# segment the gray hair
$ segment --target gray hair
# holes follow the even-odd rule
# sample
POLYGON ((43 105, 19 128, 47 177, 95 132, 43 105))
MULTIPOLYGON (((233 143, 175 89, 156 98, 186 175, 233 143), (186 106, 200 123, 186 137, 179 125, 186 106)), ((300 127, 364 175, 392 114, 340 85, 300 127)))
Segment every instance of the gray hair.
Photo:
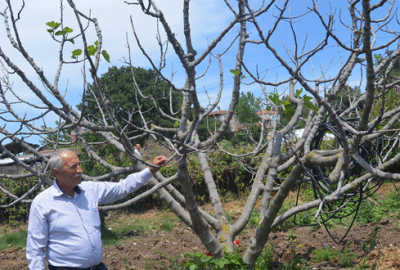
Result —
POLYGON ((75 154, 76 153, 72 151, 67 149, 59 149, 61 150, 56 150, 51 156, 48 163, 49 168, 55 177, 54 173, 54 169, 57 169, 55 170, 60 171, 62 168, 63 167, 62 156, 64 153, 71 153, 75 154))

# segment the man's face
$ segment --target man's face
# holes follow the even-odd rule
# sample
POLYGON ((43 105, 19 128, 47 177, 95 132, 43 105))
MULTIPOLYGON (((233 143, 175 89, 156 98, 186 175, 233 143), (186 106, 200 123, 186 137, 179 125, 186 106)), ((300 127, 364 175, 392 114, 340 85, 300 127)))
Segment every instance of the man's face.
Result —
POLYGON ((59 185, 70 188, 74 188, 76 186, 81 183, 81 179, 82 169, 80 165, 80 161, 76 154, 68 152, 63 152, 61 158, 62 156, 62 160, 63 164, 62 170, 58 171, 55 168, 55 174, 59 185))

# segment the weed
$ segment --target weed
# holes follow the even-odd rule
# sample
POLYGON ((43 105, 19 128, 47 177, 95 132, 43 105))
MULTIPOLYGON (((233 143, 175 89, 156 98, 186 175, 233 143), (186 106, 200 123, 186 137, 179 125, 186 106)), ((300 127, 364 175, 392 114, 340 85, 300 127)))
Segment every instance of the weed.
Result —
POLYGON ((334 249, 332 249, 327 246, 323 248, 318 248, 312 252, 315 254, 314 260, 317 262, 329 261, 336 258, 340 255, 340 252, 334 249))
POLYGON ((227 219, 230 224, 233 222, 234 217, 234 213, 230 211, 226 211, 226 215, 227 219))
POLYGON ((375 227, 374 229, 368 237, 366 241, 363 241, 362 247, 362 251, 366 254, 367 254, 372 251, 375 247, 377 243, 376 242, 377 233, 379 229, 383 229, 380 227, 375 227))
POLYGON ((174 256, 170 256, 160 251, 156 251, 156 253, 157 253, 168 259, 172 264, 172 269, 171 267, 169 268, 170 270, 174 269, 178 270, 182 269, 182 265, 179 263, 178 258, 177 258, 174 256))
POLYGON ((256 263, 255 269, 265 270, 272 269, 274 260, 274 249, 270 242, 268 242, 263 251, 259 257, 256 263))
POLYGON ((365 256, 362 261, 360 263, 355 269, 356 270, 371 269, 375 269, 377 265, 377 262, 376 262, 371 266, 368 262, 365 256))
POLYGON ((129 270, 129 265, 127 261, 127 258, 125 257, 123 258, 124 262, 124 265, 126 269, 127 270, 129 270))
POLYGON ((295 241, 293 240, 299 237, 293 233, 295 232, 293 230, 288 234, 287 239, 291 242, 295 241))
POLYGON ((291 250, 292 260, 283 264, 282 270, 307 270, 309 269, 306 265, 309 263, 299 255, 296 253, 295 246, 293 243, 291 246, 291 250))
POLYGON ((249 269, 249 266, 245 264, 241 256, 236 252, 232 253, 226 251, 223 258, 216 258, 212 256, 207 255, 197 252, 192 255, 192 259, 191 259, 185 263, 185 270, 198 269, 207 269, 220 270, 224 269, 235 270, 240 270, 249 269))
POLYGON ((350 242, 347 242, 345 247, 342 253, 339 257, 339 263, 341 267, 352 267, 355 259, 356 258, 356 254, 350 250, 350 242))
POLYGON ((255 209, 252 213, 251 216, 250 221, 249 219, 249 224, 255 227, 258 226, 261 219, 259 216, 259 211, 255 209))

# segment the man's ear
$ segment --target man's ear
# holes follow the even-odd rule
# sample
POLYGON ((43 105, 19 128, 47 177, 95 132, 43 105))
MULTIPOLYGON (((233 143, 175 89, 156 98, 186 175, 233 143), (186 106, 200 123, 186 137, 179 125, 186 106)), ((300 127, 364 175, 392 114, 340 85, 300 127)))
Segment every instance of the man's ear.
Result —
POLYGON ((57 169, 53 169, 53 172, 56 177, 57 177, 57 176, 59 173, 57 169))

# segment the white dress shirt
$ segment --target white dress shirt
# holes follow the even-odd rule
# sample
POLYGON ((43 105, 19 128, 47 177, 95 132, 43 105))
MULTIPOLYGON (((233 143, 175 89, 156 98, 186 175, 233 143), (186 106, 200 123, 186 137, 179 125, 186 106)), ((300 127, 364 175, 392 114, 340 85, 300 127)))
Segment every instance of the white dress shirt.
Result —
POLYGON ((142 156, 138 149, 135 148, 134 151, 139 157, 143 157, 142 156))
POLYGON ((42 270, 45 268, 44 255, 52 266, 59 266, 83 268, 87 268, 99 264, 102 260, 103 256, 98 205, 110 203, 123 198, 141 187, 153 175, 148 168, 138 173, 131 174, 127 178, 116 183, 110 182, 82 182, 79 186, 80 190, 79 194, 75 191, 73 198, 63 193, 56 183, 38 195, 33 201, 30 209, 29 218, 27 244, 26 254, 28 261, 29 269, 34 270, 42 270))

